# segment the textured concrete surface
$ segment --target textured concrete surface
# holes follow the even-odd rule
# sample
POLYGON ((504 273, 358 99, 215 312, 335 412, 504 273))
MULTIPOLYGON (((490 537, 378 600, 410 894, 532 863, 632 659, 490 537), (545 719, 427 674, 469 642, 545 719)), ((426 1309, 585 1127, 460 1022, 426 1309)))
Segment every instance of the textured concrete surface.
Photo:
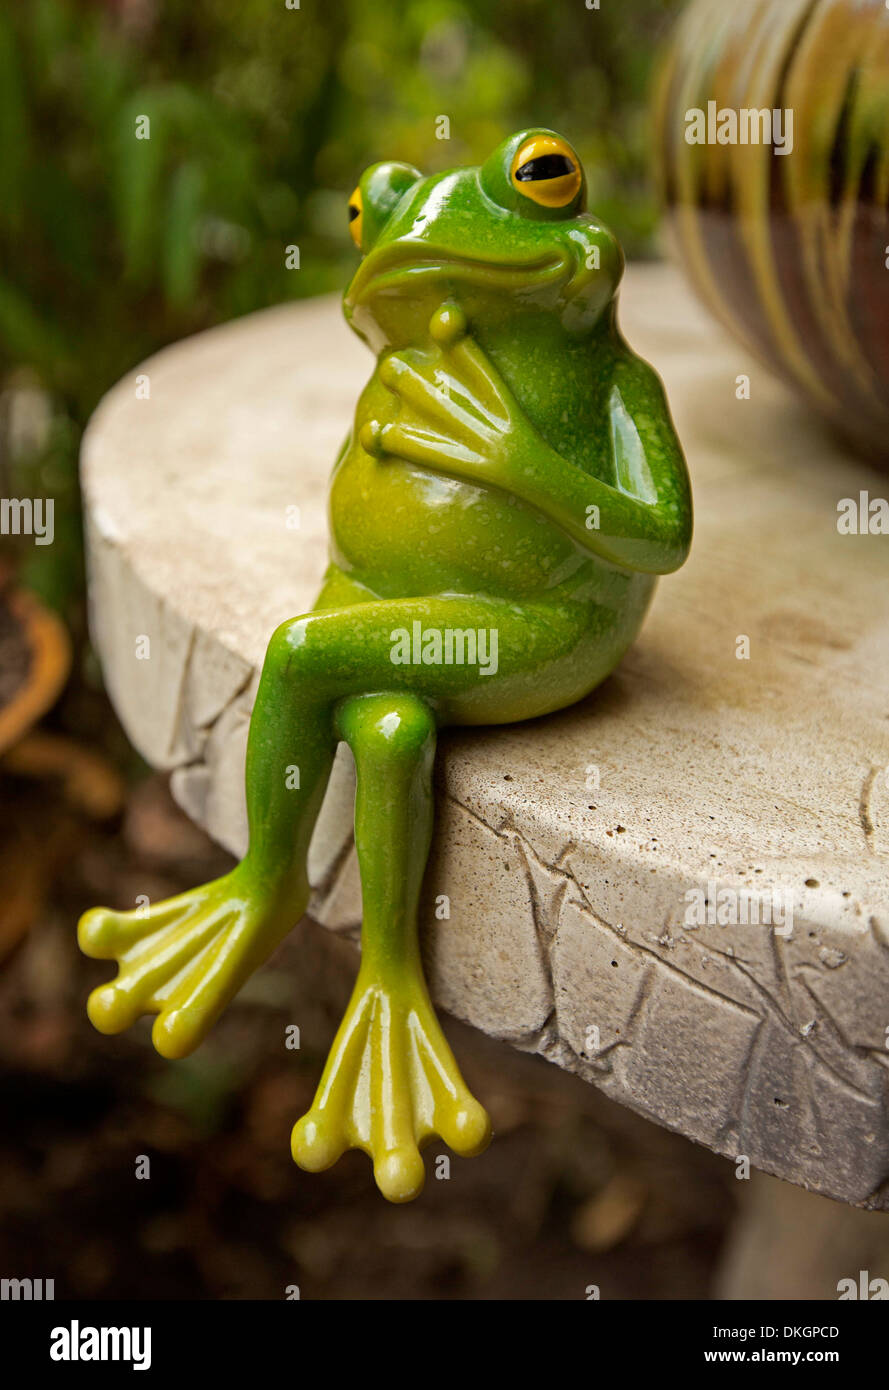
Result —
MULTIPOLYGON (((425 890, 424 939, 433 992, 440 1004, 477 1027, 572 1070, 639 1112, 720 1152, 831 1196, 889 1210, 889 535, 840 535, 839 499, 888 496, 889 480, 850 458, 782 388, 709 322, 672 269, 631 266, 621 304, 626 336, 663 374, 694 479, 698 532, 686 569, 662 582, 642 636, 615 676, 582 705, 541 722, 444 736, 439 764, 437 834, 425 890), (793 927, 687 920, 693 890, 737 917, 747 890, 761 911, 792 904, 793 927), (450 918, 436 918, 436 897, 449 896, 450 918), (737 399, 737 377, 750 377, 750 399, 737 399)), ((173 769, 174 792, 191 815, 236 853, 244 849, 243 757, 256 676, 272 628, 310 606, 326 560, 326 479, 371 361, 328 299, 257 314, 172 347, 123 380, 98 408, 83 453, 93 630, 112 698, 133 742, 153 765, 173 769), (138 374, 148 375, 150 399, 137 397, 138 374)), ((342 749, 312 848, 313 914, 333 931, 356 932, 361 895, 351 837, 352 767, 342 749)))

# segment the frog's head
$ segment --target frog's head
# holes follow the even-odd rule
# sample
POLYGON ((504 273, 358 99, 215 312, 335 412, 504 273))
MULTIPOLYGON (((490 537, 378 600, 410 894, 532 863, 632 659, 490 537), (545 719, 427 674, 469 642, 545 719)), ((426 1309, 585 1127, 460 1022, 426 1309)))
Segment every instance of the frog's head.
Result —
POLYGON ((591 333, 614 297, 624 267, 620 246, 606 227, 585 210, 586 182, 578 156, 564 138, 543 128, 520 131, 501 143, 481 167, 460 169, 425 178, 413 167, 397 163, 379 163, 365 171, 349 203, 352 236, 364 257, 344 297, 346 318, 375 351, 418 343, 432 311, 446 298, 457 297, 473 320, 511 321, 518 315, 548 313, 557 316, 565 332, 574 337, 591 333))

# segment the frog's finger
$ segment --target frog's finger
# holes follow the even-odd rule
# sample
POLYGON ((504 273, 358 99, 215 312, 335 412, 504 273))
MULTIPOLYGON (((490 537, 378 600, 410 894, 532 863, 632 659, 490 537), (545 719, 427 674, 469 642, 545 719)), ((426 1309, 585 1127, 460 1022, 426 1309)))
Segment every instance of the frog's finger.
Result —
POLYGON ((469 383, 485 414, 503 424, 507 423, 515 407, 514 398, 499 373, 476 341, 469 335, 462 337, 446 350, 445 357, 462 379, 469 383))
POLYGON ((127 952, 140 942, 171 922, 183 920, 183 898, 174 898, 150 908, 119 911, 101 907, 92 909, 83 914, 78 923, 77 931, 79 947, 84 954, 95 959, 114 959, 127 952))
POLYGON ((442 355, 457 371, 459 380, 470 387, 474 403, 487 418, 493 418, 502 423, 508 420, 513 399, 503 380, 479 345, 470 335, 467 317, 459 305, 445 303, 433 314, 429 327, 431 337, 442 348, 442 355))
POLYGON ((249 920, 235 919, 234 925, 218 933, 207 949, 184 971, 164 998, 162 1008, 152 1030, 152 1041, 159 1054, 172 1060, 185 1056, 196 1048, 258 963, 253 957, 253 925, 249 920))
POLYGON ((490 1118, 486 1110, 465 1088, 457 1100, 436 1111, 435 1129, 442 1139, 453 1151, 462 1157, 472 1157, 483 1153, 490 1143, 493 1133, 490 1118))
POLYGON ((392 1202, 407 1202, 419 1194, 425 1182, 425 1169, 418 1147, 418 1137, 429 1129, 422 1096, 415 1095, 410 1054, 408 1016, 398 996, 379 991, 369 1036, 370 1132, 368 1150, 373 1157, 375 1181, 381 1192, 392 1202))
POLYGON ((336 1116, 319 1109, 313 1108, 297 1121, 291 1134, 291 1153, 298 1166, 309 1172, 321 1172, 333 1166, 349 1146, 349 1140, 336 1116))
POLYGON ((438 308, 431 318, 429 326, 430 335, 442 350, 442 357, 456 367, 460 378, 469 385, 481 404, 486 401, 497 416, 504 416, 505 388, 503 382, 475 341, 470 337, 467 317, 459 305, 445 304, 438 308))
POLYGON ((429 430, 421 430, 405 424, 393 424, 381 425, 377 422, 371 422, 362 427, 359 437, 362 445, 368 452, 378 457, 386 454, 426 466, 450 476, 465 476, 468 469, 478 469, 480 476, 484 468, 484 461, 481 455, 452 439, 429 430))
POLYGON ((390 1149, 374 1162, 374 1177, 378 1188, 386 1199, 395 1204, 405 1203, 415 1199, 421 1192, 425 1183, 425 1166, 416 1144, 408 1144, 390 1149))
POLYGON ((223 924, 202 914, 175 927, 159 932, 156 938, 143 941, 139 950, 121 956, 118 977, 95 989, 88 999, 88 1016, 99 1032, 118 1033, 129 1027, 141 1014, 158 1012, 168 991, 172 990, 196 960, 200 961, 207 946, 223 924))
POLYGON ((478 433, 480 425, 493 425, 497 421, 474 396, 464 382, 440 370, 432 380, 399 355, 391 354, 381 365, 379 375, 384 385, 421 415, 428 415, 451 432, 456 429, 473 434, 478 433))
POLYGON ((472 1095, 462 1077, 457 1062, 428 1001, 424 1001, 413 1010, 411 1021, 411 1031, 418 1061, 426 1078, 432 1111, 424 1117, 427 1132, 439 1135, 454 1152, 466 1157, 478 1155, 486 1149, 492 1136, 491 1121, 485 1109, 472 1095))
POLYGON ((291 1150, 295 1162, 306 1171, 319 1172, 333 1165, 348 1147, 369 1143, 369 1131, 363 1105, 356 1102, 367 1044, 375 996, 358 982, 346 1013, 331 1050, 311 1109, 295 1124, 291 1138, 291 1150))

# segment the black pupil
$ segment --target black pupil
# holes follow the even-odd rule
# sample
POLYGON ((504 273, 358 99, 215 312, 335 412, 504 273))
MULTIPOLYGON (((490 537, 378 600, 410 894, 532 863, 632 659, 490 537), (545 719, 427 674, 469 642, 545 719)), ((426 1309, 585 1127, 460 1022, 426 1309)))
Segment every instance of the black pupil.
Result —
POLYGON ((359 208, 353 204, 349 204, 349 221, 352 222, 359 216, 359 208))
POLYGON ((517 171, 515 176, 518 181, 525 182, 554 179, 573 173, 575 167, 572 161, 566 155, 550 153, 530 160, 523 164, 517 171))

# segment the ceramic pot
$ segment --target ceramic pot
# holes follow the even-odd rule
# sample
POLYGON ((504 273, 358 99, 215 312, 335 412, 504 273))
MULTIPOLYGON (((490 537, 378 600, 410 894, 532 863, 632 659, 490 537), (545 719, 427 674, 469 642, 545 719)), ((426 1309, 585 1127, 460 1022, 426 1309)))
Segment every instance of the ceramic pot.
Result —
POLYGON ((740 6, 729 0, 694 0, 681 17, 661 74, 657 100, 657 163, 670 236, 701 297, 747 348, 793 383, 867 453, 889 467, 889 11, 884 0, 751 0, 740 6))

